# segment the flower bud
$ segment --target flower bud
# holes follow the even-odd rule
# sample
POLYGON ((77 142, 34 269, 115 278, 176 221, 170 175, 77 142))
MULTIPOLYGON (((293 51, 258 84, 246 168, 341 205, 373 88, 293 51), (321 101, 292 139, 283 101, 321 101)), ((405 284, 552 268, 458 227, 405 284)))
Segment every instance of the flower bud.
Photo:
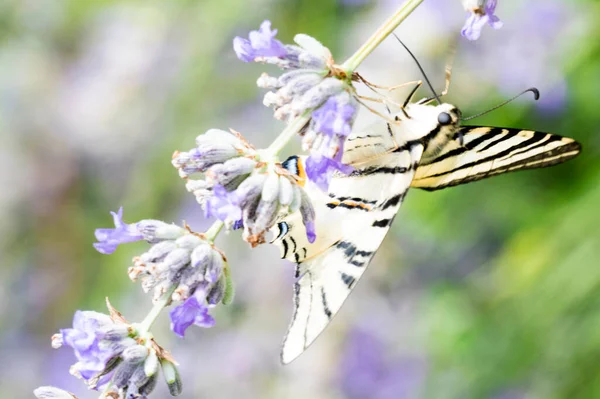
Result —
POLYGON ((187 233, 186 230, 178 226, 160 221, 156 220, 142 220, 136 224, 136 228, 140 231, 146 241, 151 242, 166 240, 170 240, 178 238, 187 233))
POLYGON ((210 182, 216 185, 220 185, 225 186, 234 181, 236 177, 250 174, 257 164, 255 160, 247 158, 239 157, 231 159, 224 163, 214 165, 207 171, 206 175, 210 182))
POLYGON ((191 251, 188 249, 180 248, 176 248, 167 255, 162 263, 167 267, 168 267, 169 271, 176 272, 186 265, 190 262, 190 255, 191 251))
POLYGON ((162 241, 155 244, 146 252, 139 256, 139 260, 143 263, 157 262, 165 257, 169 253, 174 250, 177 246, 175 242, 170 240, 168 241, 162 241))
POLYGON ((243 209, 247 207, 252 202, 256 200, 261 193, 266 179, 267 178, 265 174, 256 174, 249 177, 237 188, 236 193, 239 200, 239 206, 243 209))
POLYGON ((129 326, 124 324, 116 324, 111 326, 105 326, 99 329, 99 335, 102 339, 110 341, 120 341, 128 337, 131 331, 129 326))
POLYGON ((207 264, 207 268, 205 274, 205 278, 209 283, 213 283, 217 282, 221 275, 223 270, 224 262, 222 256, 217 251, 212 251, 211 258, 210 262, 207 264))
POLYGON ((36 388, 33 392, 37 399, 77 399, 77 397, 73 394, 64 390, 55 387, 49 386, 44 386, 36 388))
POLYGON ((308 109, 316 108, 325 102, 330 97, 343 91, 345 86, 344 82, 336 78, 326 78, 320 82, 320 83, 304 93, 294 104, 294 109, 299 113, 301 113, 308 109))
POLYGON ((155 351, 151 350, 149 354, 144 363, 144 369, 143 367, 144 372, 147 377, 150 377, 156 374, 158 370, 159 366, 159 362, 158 357, 155 351))
POLYGON ((294 185, 293 188, 293 198, 290 204, 289 209, 291 213, 295 212, 299 210, 302 200, 302 189, 299 185, 294 185))
POLYGON ((279 202, 282 206, 286 206, 290 205, 293 199, 294 195, 294 191, 293 186, 288 177, 284 176, 279 176, 279 202))
POLYGON ((210 129, 203 134, 196 137, 196 142, 197 146, 201 147, 207 145, 215 143, 226 143, 236 148, 242 149, 245 146, 239 136, 235 135, 230 132, 219 129, 210 129))
POLYGON ((225 292, 226 286, 225 277, 221 276, 218 280, 213 286, 208 293, 206 299, 209 305, 215 305, 219 303, 223 300, 225 292))
POLYGON ((175 241, 177 247, 188 250, 192 250, 205 242, 202 238, 197 235, 193 234, 186 234, 175 241))
POLYGON ((170 394, 173 396, 178 396, 182 391, 182 382, 178 371, 175 365, 169 361, 165 359, 161 359, 161 363, 163 374, 168 386, 170 394))
POLYGON ((114 374, 111 380, 114 386, 118 388, 122 388, 126 387, 129 383, 130 378, 131 378, 136 370, 143 367, 140 363, 122 362, 116 369, 114 374))
POLYGON ((131 386, 131 391, 128 390, 132 395, 127 397, 135 398, 139 397, 144 398, 148 396, 155 388, 157 384, 158 378, 157 374, 147 378, 144 384, 138 387, 136 393, 131 386))
POLYGON ((263 73, 259 78, 257 81, 257 86, 262 88, 269 89, 277 89, 281 87, 281 84, 279 83, 279 79, 275 77, 272 77, 265 73, 263 73))
POLYGON ((194 192, 200 190, 206 190, 210 188, 211 186, 209 183, 204 180, 198 180, 188 179, 186 183, 186 189, 190 192, 194 192))
POLYGON ((125 362, 135 363, 139 363, 143 361, 148 357, 149 353, 149 349, 142 345, 135 345, 127 348, 122 352, 122 357, 125 362))
POLYGON ((208 263, 210 259, 211 254, 213 250, 209 244, 204 243, 195 247, 191 254, 191 266, 195 268, 205 268, 208 263))
POLYGON ((56 334, 52 335, 51 340, 51 344, 52 348, 57 349, 63 346, 64 343, 63 338, 63 334, 61 333, 56 334))

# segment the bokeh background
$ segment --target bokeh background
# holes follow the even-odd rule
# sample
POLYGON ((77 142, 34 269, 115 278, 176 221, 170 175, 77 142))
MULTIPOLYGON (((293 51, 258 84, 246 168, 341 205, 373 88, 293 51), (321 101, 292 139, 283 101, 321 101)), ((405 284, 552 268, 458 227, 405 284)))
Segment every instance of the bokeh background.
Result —
MULTIPOLYGON (((211 329, 190 328, 183 341, 170 332, 166 312, 157 322, 154 335, 180 361, 184 384, 183 398, 476 398, 507 399, 600 398, 600 5, 597 1, 535 0, 524 2, 500 0, 497 13, 506 25, 498 32, 486 27, 479 42, 469 42, 458 36, 466 15, 458 0, 427 0, 397 31, 424 65, 436 87, 443 88, 445 60, 453 45, 458 45, 449 100, 470 115, 484 110, 530 86, 539 87, 543 98, 537 103, 526 96, 479 119, 474 123, 542 130, 573 137, 583 144, 584 153, 572 162, 548 169, 515 173, 434 193, 412 191, 392 230, 365 276, 330 327, 302 357, 287 367, 279 365, 279 347, 292 311, 292 265, 278 259, 278 249, 267 246, 252 251, 233 233, 218 240, 230 259, 237 289, 235 304, 215 310, 217 326, 211 329)), ((192 148, 195 136, 213 127, 242 130, 257 146, 266 146, 283 127, 261 103, 263 93, 254 85, 258 75, 269 67, 239 62, 232 49, 232 38, 257 28, 263 19, 270 19, 285 43, 300 31, 316 37, 330 47, 340 62, 350 55, 402 1, 398 0, 207 0, 199 1, 3 0, 0 4, 0 286, 0 398, 27 398, 38 385, 57 385, 88 399, 98 397, 67 372, 75 357, 70 349, 51 350, 49 337, 60 328, 69 327, 76 308, 104 311, 105 296, 131 320, 141 320, 151 306, 138 284, 129 283, 126 273, 131 257, 145 250, 144 242, 124 246, 111 256, 100 255, 92 247, 94 228, 111 226, 109 211, 124 205, 126 221, 152 218, 178 222, 184 219, 198 231, 210 225, 169 163, 173 150, 192 148)), ((421 78, 415 65, 395 39, 389 39, 358 69, 369 81, 391 85, 421 78)), ((364 126, 376 118, 364 110, 355 126, 364 126)), ((153 397, 168 397, 165 386, 159 386, 153 397)))

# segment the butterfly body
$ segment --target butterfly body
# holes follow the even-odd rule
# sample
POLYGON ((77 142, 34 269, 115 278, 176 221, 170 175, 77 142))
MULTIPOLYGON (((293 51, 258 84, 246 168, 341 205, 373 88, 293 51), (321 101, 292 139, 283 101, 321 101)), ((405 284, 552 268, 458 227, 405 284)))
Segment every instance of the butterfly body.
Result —
MULTIPOLYGON (((315 207, 317 240, 312 244, 307 241, 299 215, 290 215, 276 225, 274 243, 280 246, 282 256, 297 263, 294 295, 295 310, 282 350, 282 363, 289 363, 303 352, 319 335, 337 312, 362 275, 385 237, 410 187, 416 187, 431 191, 477 180, 497 174, 520 169, 543 167, 566 161, 579 153, 580 147, 576 141, 556 135, 525 130, 482 127, 460 127, 461 112, 451 104, 430 105, 415 103, 409 105, 390 122, 377 124, 360 132, 353 132, 347 139, 342 161, 354 167, 354 171, 346 175, 339 173, 332 178, 328 193, 320 192, 314 185, 308 184, 305 188, 315 207)), ((300 163, 293 170, 302 170, 303 159, 296 157, 294 161, 300 163)))

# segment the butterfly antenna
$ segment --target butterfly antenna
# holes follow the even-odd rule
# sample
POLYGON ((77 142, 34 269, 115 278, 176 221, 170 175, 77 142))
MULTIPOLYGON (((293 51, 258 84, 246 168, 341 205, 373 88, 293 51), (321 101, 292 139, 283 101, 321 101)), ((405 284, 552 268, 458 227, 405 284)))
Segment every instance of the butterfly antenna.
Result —
POLYGON ((417 65, 424 78, 424 79, 428 86, 431 90, 435 99, 437 100, 440 105, 441 101, 439 97, 436 93, 431 83, 417 59, 407 46, 405 45, 395 33, 393 33, 394 36, 406 50, 413 59, 417 65))
POLYGON ((513 101, 523 95, 529 92, 532 92, 536 101, 540 98, 540 93, 538 89, 534 87, 527 89, 512 98, 501 103, 485 111, 469 117, 463 118, 461 119, 464 121, 470 120, 479 117, 495 110, 513 101))

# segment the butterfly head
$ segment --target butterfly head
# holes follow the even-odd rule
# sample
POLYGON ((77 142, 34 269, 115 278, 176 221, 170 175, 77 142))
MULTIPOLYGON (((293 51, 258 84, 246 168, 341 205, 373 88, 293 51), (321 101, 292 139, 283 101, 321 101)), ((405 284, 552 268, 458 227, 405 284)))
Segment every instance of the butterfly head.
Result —
POLYGON ((413 103, 407 105, 403 112, 399 113, 395 120, 400 121, 400 135, 408 140, 421 140, 425 146, 425 155, 435 155, 446 145, 448 141, 453 140, 461 124, 462 115, 459 109, 452 104, 444 103, 437 105, 428 105, 424 103, 413 103))

